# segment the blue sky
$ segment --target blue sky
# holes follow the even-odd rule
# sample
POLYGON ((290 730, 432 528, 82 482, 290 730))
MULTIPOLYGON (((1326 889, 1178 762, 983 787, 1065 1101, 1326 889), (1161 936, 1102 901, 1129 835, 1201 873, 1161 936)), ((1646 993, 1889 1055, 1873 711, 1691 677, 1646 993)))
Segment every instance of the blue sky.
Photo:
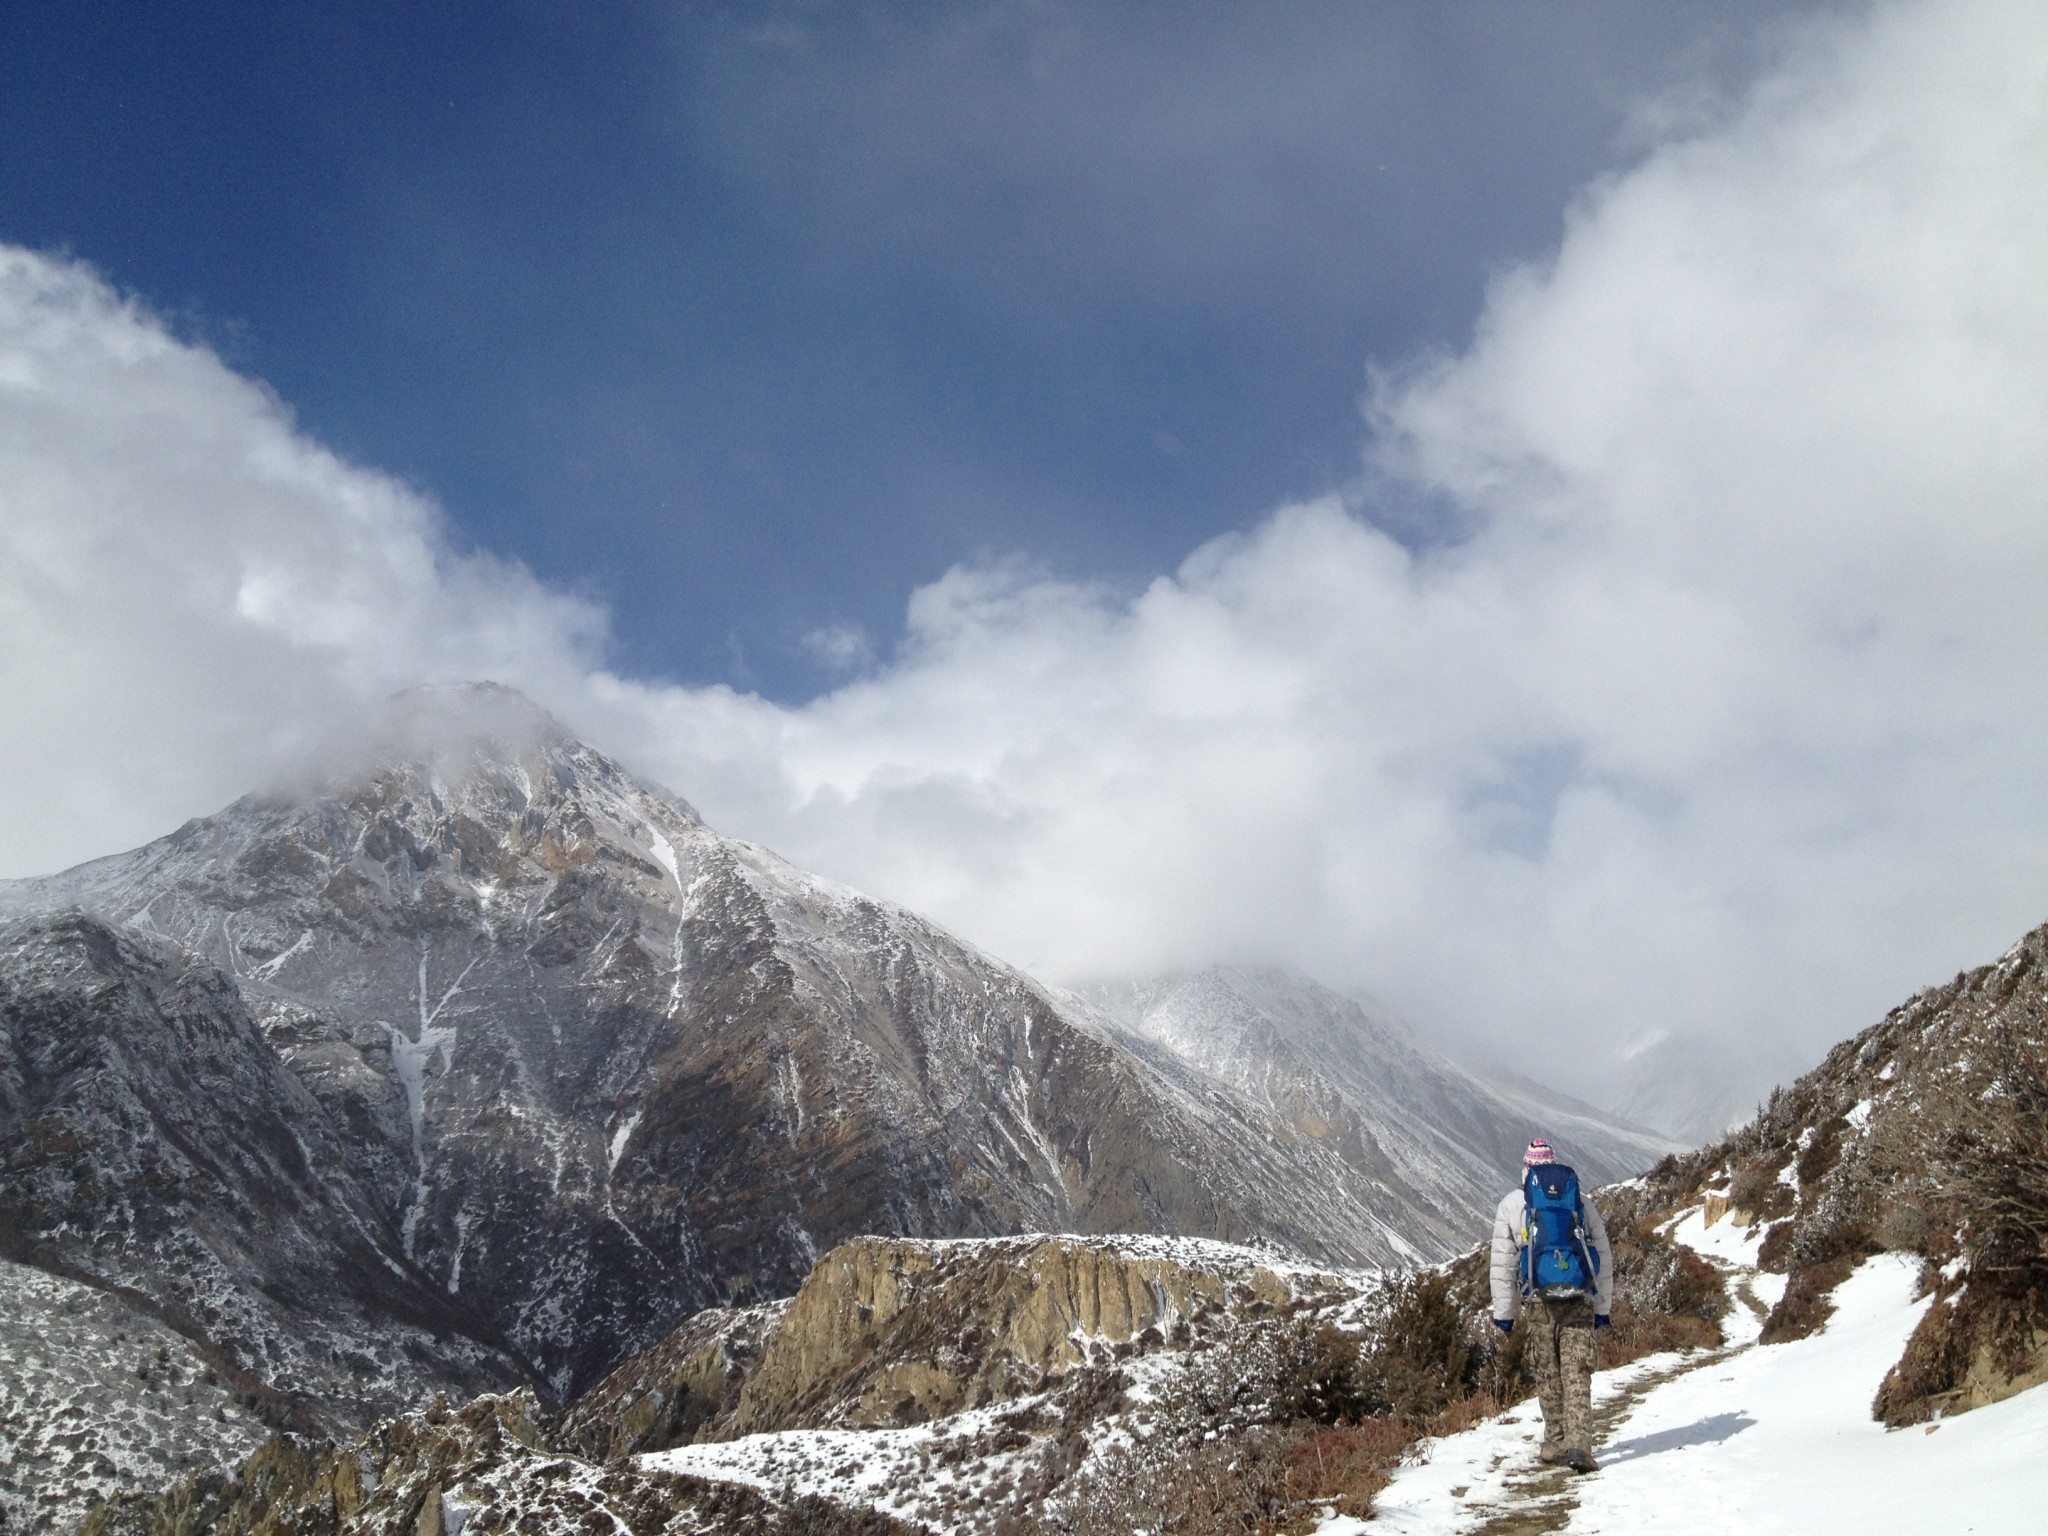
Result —
MULTIPOLYGON (((801 700, 890 651, 911 590, 964 560, 1016 555, 1053 574, 1135 587, 1213 536, 1357 474, 1365 368, 1464 342, 1493 272, 1554 246, 1573 190, 1643 147, 1642 104, 1707 100, 1748 70, 1794 6, 1431 4, 1158 5, 9 5, 0 27, 0 240, 78 257, 283 397, 308 433, 437 497, 462 537, 606 604, 622 671, 801 700)), ((1431 529, 1384 508, 1406 538, 1431 529)))

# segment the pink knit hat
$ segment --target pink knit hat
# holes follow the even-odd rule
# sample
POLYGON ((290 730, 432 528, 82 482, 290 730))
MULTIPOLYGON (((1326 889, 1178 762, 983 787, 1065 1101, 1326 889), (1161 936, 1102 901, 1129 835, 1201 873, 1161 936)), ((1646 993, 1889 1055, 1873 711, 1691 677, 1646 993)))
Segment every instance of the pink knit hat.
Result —
POLYGON ((1541 1138, 1531 1139, 1523 1157, 1524 1168, 1552 1163, 1556 1161, 1556 1153, 1549 1143, 1541 1138))

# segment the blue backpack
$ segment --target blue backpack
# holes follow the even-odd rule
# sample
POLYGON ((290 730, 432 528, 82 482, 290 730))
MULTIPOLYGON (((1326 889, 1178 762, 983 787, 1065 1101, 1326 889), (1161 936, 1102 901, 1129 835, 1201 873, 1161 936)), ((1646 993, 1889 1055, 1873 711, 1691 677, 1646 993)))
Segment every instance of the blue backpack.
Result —
POLYGON ((1525 1212, 1520 1253, 1520 1292, 1526 1296, 1567 1297, 1594 1293, 1599 1259, 1587 1241, 1577 1175, 1569 1166, 1553 1162, 1528 1168, 1524 1180, 1525 1212))

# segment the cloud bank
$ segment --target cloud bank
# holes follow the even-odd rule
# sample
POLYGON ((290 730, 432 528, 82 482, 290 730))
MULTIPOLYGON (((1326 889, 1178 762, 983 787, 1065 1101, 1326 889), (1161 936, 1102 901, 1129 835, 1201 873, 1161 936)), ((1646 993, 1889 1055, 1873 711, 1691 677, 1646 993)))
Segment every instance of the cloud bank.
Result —
POLYGON ((526 688, 595 739, 695 800, 715 824, 937 916, 989 948, 1061 981, 1218 959, 1273 960, 1362 987, 1531 1069, 1559 1050, 1609 1052, 1655 1031, 1820 1048, 1950 966, 1982 958, 2048 912, 2048 293, 2048 22, 2030 5, 1891 6, 1808 35, 1720 121, 1668 141, 1580 196, 1550 260, 1500 274, 1469 344, 1374 375, 1359 479, 1203 547, 1138 593, 1043 579, 1025 562, 953 570, 915 595, 896 651, 802 708, 606 672, 602 612, 448 536, 428 498, 307 442, 283 406, 71 264, 15 250, 0 259, 0 872, 25 874, 138 842, 269 775, 336 713, 414 681, 488 675, 526 688))

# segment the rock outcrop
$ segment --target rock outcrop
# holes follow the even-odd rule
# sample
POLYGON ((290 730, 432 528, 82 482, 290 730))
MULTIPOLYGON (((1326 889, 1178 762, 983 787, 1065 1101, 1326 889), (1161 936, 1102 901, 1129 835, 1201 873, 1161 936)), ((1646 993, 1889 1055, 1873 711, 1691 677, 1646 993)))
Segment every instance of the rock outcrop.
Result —
POLYGON ((592 1461, 608 1461, 688 1443, 729 1419, 750 1372, 758 1365, 766 1341, 788 1308, 787 1300, 738 1309, 714 1308, 700 1312, 651 1349, 621 1365, 569 1408, 556 1431, 557 1443, 592 1461))
POLYGON ((1233 1321, 1270 1314, 1299 1297, 1330 1294, 1341 1285, 1334 1277, 1254 1258, 1243 1249, 1185 1240, 1126 1238, 1090 1240, 1047 1236, 957 1244, 866 1238, 846 1244, 821 1261, 768 1337, 728 1420, 714 1426, 723 1436, 789 1428, 905 1426, 1038 1391, 1078 1367, 1101 1364, 1167 1344, 1185 1346, 1233 1321))
POLYGON ((701 1313, 659 1346, 622 1366, 568 1412, 557 1437, 588 1455, 610 1458, 784 1429, 905 1427, 1044 1391, 1079 1369, 1104 1366, 1164 1348, 1202 1347, 1236 1324, 1359 1293, 1371 1279, 1306 1268, 1254 1250, 1183 1238, 1034 1236, 966 1241, 857 1238, 822 1258, 794 1299, 780 1307, 701 1313))

